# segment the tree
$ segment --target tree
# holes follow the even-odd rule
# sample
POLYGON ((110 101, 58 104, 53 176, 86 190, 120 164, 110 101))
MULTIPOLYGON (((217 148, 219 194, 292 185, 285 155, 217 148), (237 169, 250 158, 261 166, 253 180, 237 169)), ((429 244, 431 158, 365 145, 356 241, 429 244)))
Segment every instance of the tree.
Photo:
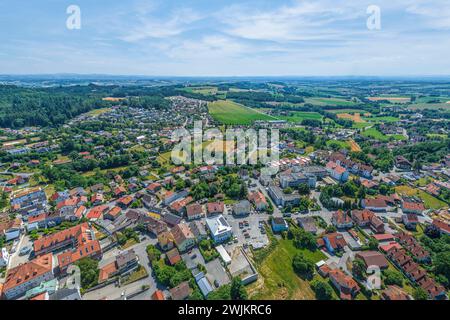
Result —
POLYGON ((440 230, 437 226, 433 224, 430 224, 426 226, 424 233, 429 237, 433 239, 438 238, 439 238, 441 234, 440 230))
POLYGON ((247 297, 247 293, 243 285, 242 284, 241 279, 237 277, 234 277, 231 284, 230 295, 232 300, 247 300, 248 296, 247 297))
POLYGON ((99 272, 98 265, 98 261, 94 259, 88 257, 80 259, 78 262, 74 263, 79 267, 80 271, 81 281, 81 286, 83 289, 87 289, 97 285, 98 281, 99 272))
POLYGON ((293 259, 292 265, 295 272, 299 275, 307 279, 311 279, 314 273, 314 262, 307 258, 301 253, 296 253, 293 259))
POLYGON ((310 188, 308 184, 304 183, 303 183, 298 186, 298 191, 300 195, 309 195, 310 191, 310 188))
POLYGON ((423 288, 419 287, 414 290, 412 295, 413 295, 414 300, 428 300, 428 295, 426 291, 423 288))
POLYGON ((375 250, 375 252, 378 248, 379 242, 374 238, 370 238, 368 244, 368 246, 370 250, 375 250))
POLYGON ((156 260, 159 260, 162 254, 160 250, 153 245, 152 246, 151 244, 146 247, 146 251, 150 262, 151 263, 156 260))
POLYGON ((318 300, 332 300, 333 298, 333 288, 326 282, 316 279, 315 279, 311 281, 311 286, 318 300))
POLYGON ((401 273, 397 271, 391 270, 385 270, 383 273, 385 277, 384 279, 384 283, 387 285, 396 285, 400 287, 404 286, 403 285, 403 277, 401 273))
POLYGON ((228 284, 220 287, 216 290, 210 293, 207 298, 209 300, 231 300, 231 292, 230 294, 231 289, 231 285, 229 284, 228 284))
POLYGON ((436 254, 434 261, 434 269, 436 274, 440 274, 444 276, 446 279, 450 279, 450 251, 444 251, 436 254))
POLYGON ((364 261, 358 258, 357 258, 353 261, 352 266, 352 272, 355 277, 362 280, 366 278, 366 267, 364 261))

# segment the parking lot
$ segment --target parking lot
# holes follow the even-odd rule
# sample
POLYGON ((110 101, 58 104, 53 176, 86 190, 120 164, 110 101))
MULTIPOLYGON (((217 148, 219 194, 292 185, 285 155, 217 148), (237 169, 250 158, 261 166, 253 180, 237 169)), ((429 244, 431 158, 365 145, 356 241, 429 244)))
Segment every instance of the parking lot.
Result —
POLYGON ((216 280, 219 287, 220 286, 230 283, 230 278, 227 272, 222 265, 219 257, 207 263, 205 261, 198 248, 193 248, 190 252, 182 254, 182 258, 186 265, 190 269, 194 269, 200 264, 205 266, 207 272, 206 276, 213 285, 216 280))
POLYGON ((230 225, 233 229, 233 234, 237 239, 239 244, 244 245, 251 245, 255 247, 255 248, 268 245, 269 241, 264 229, 259 227, 264 221, 268 220, 268 214, 253 213, 245 217, 235 217, 231 215, 227 215, 227 220, 230 225))

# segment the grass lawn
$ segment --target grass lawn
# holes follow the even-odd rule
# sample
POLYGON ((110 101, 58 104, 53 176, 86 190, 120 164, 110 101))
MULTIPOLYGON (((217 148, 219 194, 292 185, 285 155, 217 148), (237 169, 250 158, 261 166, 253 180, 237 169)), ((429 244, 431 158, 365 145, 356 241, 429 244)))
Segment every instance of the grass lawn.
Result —
POLYGON ((418 189, 412 188, 409 186, 405 185, 403 186, 399 186, 395 187, 396 192, 400 194, 404 194, 408 196, 416 196, 422 199, 426 208, 437 209, 438 209, 449 206, 446 203, 441 200, 434 197, 423 191, 418 189))
POLYGON ((315 120, 322 120, 323 116, 316 112, 292 112, 292 115, 290 116, 277 116, 277 118, 291 122, 301 122, 301 121, 306 119, 315 120))
POLYGON ((346 141, 336 140, 328 140, 326 143, 327 146, 329 146, 333 144, 335 144, 339 145, 339 148, 344 149, 349 149, 351 148, 350 144, 346 141))
POLYGON ((142 279, 149 276, 146 270, 143 266, 139 266, 137 269, 130 274, 123 277, 121 283, 121 285, 126 285, 131 283, 142 279))
POLYGON ((138 243, 135 239, 131 238, 130 240, 129 238, 123 246, 121 246, 121 250, 122 248, 123 250, 128 248, 138 243))
POLYGON ((375 128, 371 128, 364 130, 361 134, 364 136, 382 141, 387 141, 388 139, 388 137, 381 132, 375 128))
POLYGON ((99 108, 101 109, 96 109, 89 112, 88 111, 88 115, 93 116, 97 116, 110 111, 112 109, 110 108, 99 108))
POLYGON ((310 286, 308 281, 304 280, 297 276, 292 267, 292 261, 295 254, 301 252, 316 263, 326 257, 319 249, 314 252, 307 250, 301 250, 296 248, 291 240, 285 239, 281 239, 267 257, 262 261, 258 267, 260 275, 260 279, 256 282, 248 286, 247 290, 251 299, 260 299, 264 300, 271 299, 300 299, 315 300, 315 295, 310 286))
POLYGON ((252 124, 255 120, 277 120, 277 118, 261 113, 255 110, 236 103, 228 100, 219 100, 208 104, 209 112, 215 120, 224 124, 237 125, 248 125, 252 124))

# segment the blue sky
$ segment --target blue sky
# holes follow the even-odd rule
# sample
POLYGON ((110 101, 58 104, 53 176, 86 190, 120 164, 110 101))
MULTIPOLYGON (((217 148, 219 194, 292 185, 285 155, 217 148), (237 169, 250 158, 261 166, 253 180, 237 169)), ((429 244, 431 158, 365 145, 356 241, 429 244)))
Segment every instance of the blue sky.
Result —
POLYGON ((0 0, 0 73, 27 74, 50 73, 87 73, 183 76, 268 76, 297 75, 301 76, 346 75, 450 75, 450 1, 446 0, 289 0, 238 0, 182 0, 70 0, 0 0), (74 4, 81 8, 81 30, 66 29, 67 7, 74 4), (369 5, 378 5, 381 10, 381 30, 368 30, 366 23, 368 16, 366 10, 369 5))

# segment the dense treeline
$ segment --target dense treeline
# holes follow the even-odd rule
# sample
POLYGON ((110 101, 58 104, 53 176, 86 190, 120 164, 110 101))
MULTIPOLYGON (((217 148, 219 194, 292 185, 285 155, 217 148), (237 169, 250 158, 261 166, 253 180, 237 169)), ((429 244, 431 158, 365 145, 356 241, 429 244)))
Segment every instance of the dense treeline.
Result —
POLYGON ((108 106, 108 102, 102 100, 98 95, 90 94, 72 94, 68 92, 61 92, 61 88, 49 89, 50 88, 34 89, 20 88, 13 86, 0 86, 0 127, 6 127, 19 128, 25 126, 52 126, 61 124, 73 117, 91 110, 108 106))

